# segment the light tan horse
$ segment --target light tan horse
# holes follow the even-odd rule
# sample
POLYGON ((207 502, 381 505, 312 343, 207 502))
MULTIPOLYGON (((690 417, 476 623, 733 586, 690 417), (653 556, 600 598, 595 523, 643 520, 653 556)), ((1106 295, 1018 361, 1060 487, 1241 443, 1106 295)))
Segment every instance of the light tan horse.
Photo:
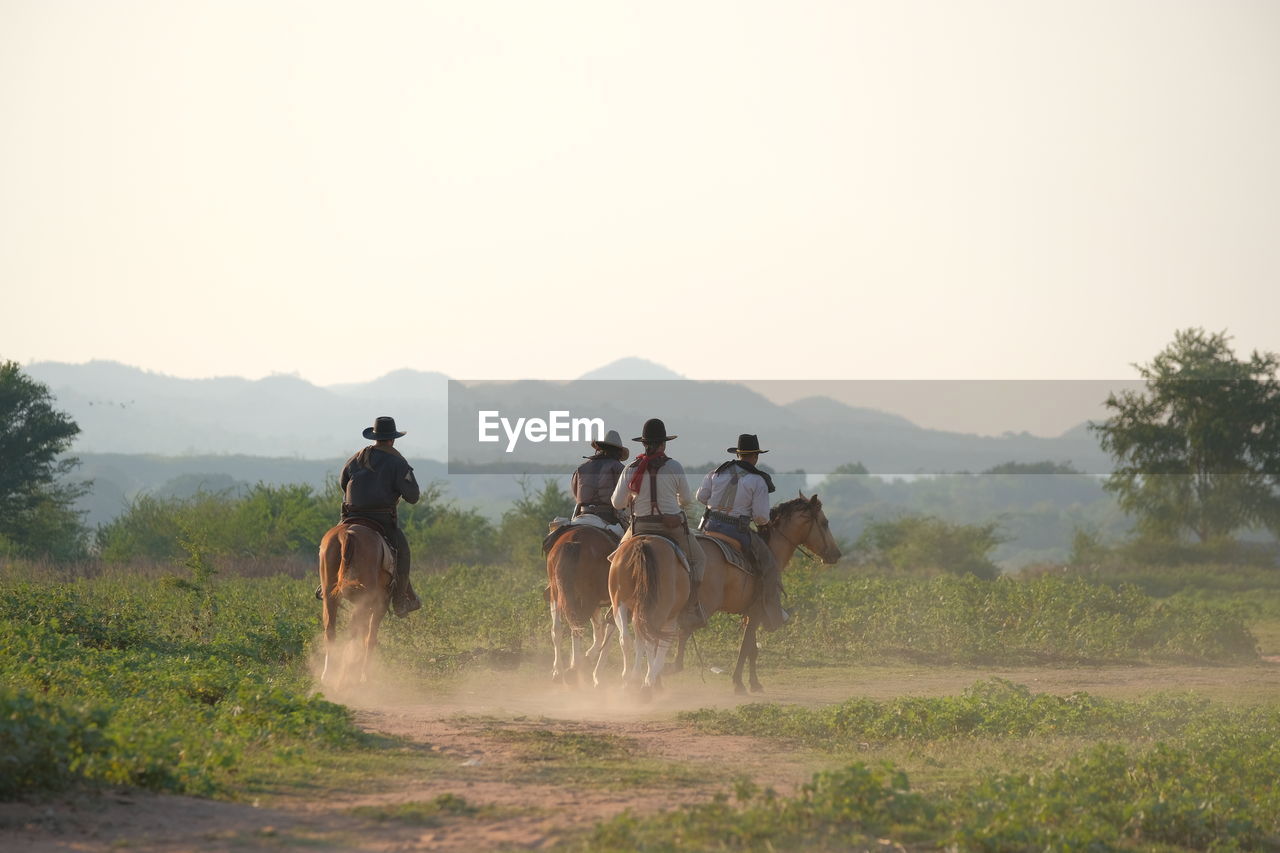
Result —
MULTIPOLYGON (((744 663, 749 663, 749 684, 752 692, 761 692, 763 688, 756 675, 758 617, 762 590, 759 578, 727 562, 718 546, 700 538, 706 559, 703 581, 699 589, 699 603, 708 620, 717 611, 743 615, 743 634, 733 678, 736 693, 747 693, 742 678, 744 663)), ((781 570, 787 566, 798 548, 804 547, 816 554, 828 565, 840 560, 841 552, 829 528, 829 524, 817 494, 807 499, 801 492, 799 497, 777 505, 771 511, 767 539, 768 547, 781 570)), ((677 672, 682 669, 687 633, 683 633, 670 671, 677 672)))
POLYGON ((547 555, 548 588, 547 595, 552 620, 553 666, 552 678, 571 686, 578 684, 581 670, 592 662, 608 642, 611 623, 604 608, 610 603, 608 584, 609 565, 608 556, 616 546, 616 539, 598 528, 586 525, 574 525, 555 540, 547 555), (562 671, 560 651, 562 632, 566 624, 570 634, 570 654, 567 668, 562 671), (583 632, 588 622, 593 626, 593 640, 584 657, 581 651, 583 632))
MULTIPOLYGON (((608 586, 624 660, 622 678, 624 686, 640 686, 643 698, 648 699, 655 687, 661 686, 661 674, 667 651, 676 634, 676 619, 689 598, 690 580, 672 542, 661 536, 641 535, 627 539, 611 557, 608 586), (648 662, 642 684, 640 669, 642 661, 648 662)), ((594 673, 594 682, 598 686, 607 654, 607 644, 600 654, 594 673)))
POLYGON ((376 645, 379 626, 387 610, 395 567, 394 555, 380 533, 363 524, 343 522, 327 531, 319 546, 319 568, 323 605, 323 621, 325 637, 325 663, 320 682, 327 683, 332 662, 336 671, 336 687, 345 682, 351 656, 355 655, 359 681, 365 681, 371 652, 376 645), (361 649, 348 648, 340 661, 334 660, 339 600, 344 598, 354 606, 349 627, 353 644, 362 642, 361 649))

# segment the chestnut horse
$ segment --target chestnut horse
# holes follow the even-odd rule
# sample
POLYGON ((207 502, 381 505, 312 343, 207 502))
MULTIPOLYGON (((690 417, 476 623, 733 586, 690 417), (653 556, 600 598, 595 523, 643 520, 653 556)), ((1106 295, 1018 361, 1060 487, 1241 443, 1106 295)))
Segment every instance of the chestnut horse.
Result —
POLYGON ((555 541, 547 554, 547 595, 552 620, 553 664, 552 680, 563 679, 567 685, 577 685, 584 659, 588 666, 607 642, 611 624, 603 608, 610 603, 608 585, 609 564, 608 556, 616 548, 616 540, 599 528, 586 525, 574 525, 555 541), (562 630, 567 623, 570 635, 570 653, 567 669, 562 670, 560 650, 562 630), (593 640, 584 657, 581 652, 582 635, 588 622, 593 626, 593 640))
MULTIPOLYGON (((762 593, 760 579, 728 563, 715 543, 699 539, 706 558, 704 577, 699 589, 699 603, 708 620, 716 611, 742 615, 744 625, 739 654, 733 677, 735 693, 747 693, 742 678, 744 663, 749 663, 749 682, 752 693, 764 690, 756 675, 758 616, 762 593)), ((842 555, 830 531, 829 524, 817 494, 806 499, 801 492, 799 497, 780 504, 771 509, 767 538, 767 544, 780 570, 786 567, 799 547, 804 547, 816 554, 827 564, 834 564, 842 555)), ((671 672, 682 670, 685 645, 689 634, 683 633, 680 638, 676 659, 672 663, 671 672)))
POLYGON ((325 663, 320 682, 327 682, 335 649, 339 600, 344 598, 353 605, 350 629, 353 644, 362 640, 364 645, 360 650, 348 649, 340 665, 335 661, 337 687, 345 681, 348 659, 356 654, 360 681, 366 681, 370 655, 377 642, 377 632, 390 602, 390 590, 395 568, 394 555, 380 533, 363 524, 343 522, 327 531, 319 546, 319 569, 322 594, 325 641, 325 663))
MULTIPOLYGON (((670 540, 657 535, 639 535, 624 541, 610 558, 608 587, 623 656, 623 686, 635 686, 639 677, 642 658, 648 662, 642 685, 642 696, 647 699, 654 688, 661 686, 661 675, 666 653, 676 633, 677 617, 687 602, 690 590, 689 575, 670 540)), ((607 645, 601 652, 594 671, 594 683, 599 686, 601 669, 607 657, 607 645)))

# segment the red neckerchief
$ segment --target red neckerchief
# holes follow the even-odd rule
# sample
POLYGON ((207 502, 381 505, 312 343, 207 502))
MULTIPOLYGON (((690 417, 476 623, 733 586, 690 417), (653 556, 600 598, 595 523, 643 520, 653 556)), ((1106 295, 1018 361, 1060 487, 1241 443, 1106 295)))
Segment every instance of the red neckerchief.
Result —
POLYGON ((637 495, 642 485, 644 476, 651 460, 659 467, 669 458, 663 452, 655 452, 651 454, 640 454, 636 460, 636 469, 628 483, 628 490, 637 495))

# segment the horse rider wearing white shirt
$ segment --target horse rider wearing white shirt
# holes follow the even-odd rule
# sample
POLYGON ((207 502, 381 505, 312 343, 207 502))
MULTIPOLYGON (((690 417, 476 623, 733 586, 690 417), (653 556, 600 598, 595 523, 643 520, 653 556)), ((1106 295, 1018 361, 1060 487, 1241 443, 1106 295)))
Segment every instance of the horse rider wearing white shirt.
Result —
POLYGON ((693 498, 684 470, 680 463, 665 454, 666 443, 677 437, 667 435, 664 422, 656 418, 645 421, 641 436, 632 440, 644 443, 645 452, 624 469, 613 492, 611 503, 619 511, 631 505, 633 521, 622 541, 638 535, 659 535, 673 541, 684 553, 691 571, 691 592, 689 602, 679 621, 682 628, 689 629, 700 627, 706 622, 697 601, 705 560, 701 547, 690 534, 684 508, 693 506, 693 498))
POLYGON ((767 630, 776 630, 790 618, 781 607, 781 588, 780 573, 777 563, 763 538, 749 526, 754 522, 759 530, 768 526, 770 515, 768 494, 775 490, 769 474, 755 467, 760 454, 770 451, 760 449, 758 435, 740 434, 736 447, 728 448, 727 452, 736 454, 737 458, 724 463, 706 475, 696 494, 697 500, 708 507, 703 520, 704 529, 733 538, 742 546, 743 554, 754 567, 761 580, 763 596, 763 617, 760 624, 767 630))

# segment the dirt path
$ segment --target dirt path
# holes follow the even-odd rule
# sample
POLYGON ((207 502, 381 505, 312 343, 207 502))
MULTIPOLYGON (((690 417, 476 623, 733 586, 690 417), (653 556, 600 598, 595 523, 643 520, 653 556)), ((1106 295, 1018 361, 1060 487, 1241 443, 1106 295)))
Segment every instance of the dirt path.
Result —
POLYGON ((333 697, 354 707, 361 728, 404 740, 415 752, 391 765, 394 775, 336 787, 317 779, 317 790, 289 790, 249 804, 129 792, 61 797, 39 802, 0 804, 0 850, 256 850, 298 846, 357 851, 539 849, 628 809, 645 812, 708 799, 742 775, 785 794, 834 760, 819 753, 799 752, 775 741, 701 734, 675 717, 680 710, 762 701, 819 705, 852 697, 954 694, 980 679, 998 676, 1046 692, 1085 690, 1101 695, 1129 696, 1166 690, 1193 690, 1215 697, 1251 701, 1280 698, 1280 664, 1247 667, 1084 667, 1068 669, 982 669, 905 667, 793 670, 765 678, 769 694, 734 697, 724 676, 679 675, 664 696, 646 705, 619 691, 552 689, 541 672, 489 673, 433 689, 412 686, 402 679, 384 678, 384 688, 333 697), (445 801, 466 806, 465 813, 417 814, 446 794, 445 801))

